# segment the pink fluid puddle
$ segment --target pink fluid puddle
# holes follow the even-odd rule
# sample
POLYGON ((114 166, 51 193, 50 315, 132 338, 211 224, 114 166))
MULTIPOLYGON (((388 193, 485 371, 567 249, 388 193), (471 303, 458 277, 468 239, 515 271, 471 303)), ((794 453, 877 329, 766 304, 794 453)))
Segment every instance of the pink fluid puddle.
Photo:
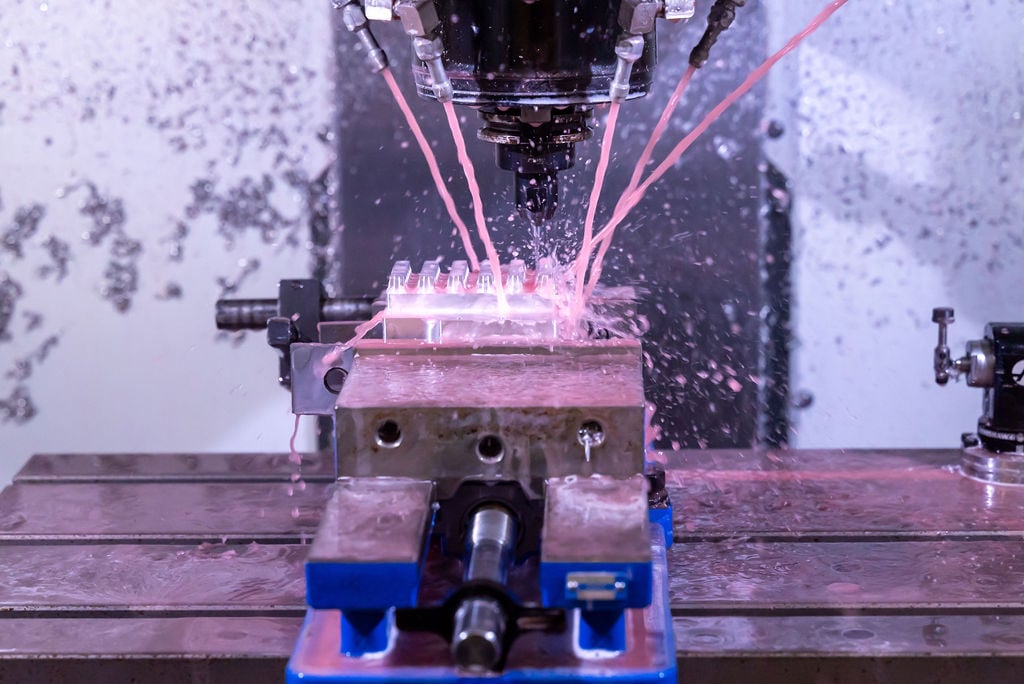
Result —
POLYGON ((409 105, 389 68, 384 68, 381 73, 391 92, 423 154, 439 194, 445 207, 457 229, 459 235, 467 254, 471 267, 475 271, 479 271, 479 261, 472 244, 467 225, 461 218, 456 207, 454 199, 448 189, 440 170, 434 153, 424 135, 409 105))

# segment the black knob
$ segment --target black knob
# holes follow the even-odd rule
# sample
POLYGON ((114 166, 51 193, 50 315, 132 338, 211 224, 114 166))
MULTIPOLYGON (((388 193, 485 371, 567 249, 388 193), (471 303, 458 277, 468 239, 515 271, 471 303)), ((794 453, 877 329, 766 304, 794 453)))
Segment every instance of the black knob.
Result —
POLYGON ((955 322, 954 309, 950 307, 937 307, 933 309, 932 316, 932 320, 934 323, 945 324, 950 324, 955 322))

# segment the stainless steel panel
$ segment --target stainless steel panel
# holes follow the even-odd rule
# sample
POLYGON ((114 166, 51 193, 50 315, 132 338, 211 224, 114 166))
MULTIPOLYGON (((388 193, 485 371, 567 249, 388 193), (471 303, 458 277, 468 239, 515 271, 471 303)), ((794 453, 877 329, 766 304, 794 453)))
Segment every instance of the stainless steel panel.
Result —
POLYGON ((738 614, 812 612, 823 614, 882 611, 906 613, 967 612, 974 610, 1024 612, 1024 543, 1018 541, 835 542, 831 543, 795 542, 761 543, 742 541, 733 542, 676 544, 669 553, 673 610, 678 614, 695 613, 738 614))
POLYGON ((0 545, 0 611, 12 616, 65 616, 100 617, 161 615, 280 614, 296 616, 305 613, 303 564, 309 547, 304 545, 204 545, 194 546, 77 544, 73 545, 0 545))
POLYGON ((964 477, 956 469, 960 452, 953 450, 913 451, 860 451, 712 452, 686 451, 668 456, 667 480, 673 496, 677 540, 690 541, 752 538, 764 541, 793 539, 824 540, 847 539, 877 540, 1021 537, 1024 533, 1024 488, 992 486, 964 477))
POLYGON ((856 656, 860 655, 912 657, 942 654, 946 656, 987 656, 996 652, 1024 657, 1024 617, 1017 615, 904 615, 811 616, 714 616, 673 618, 679 658, 727 655, 734 657, 769 656, 856 656))
POLYGON ((318 523, 327 496, 325 483, 261 483, 187 483, 165 484, 150 482, 27 484, 18 482, 0 493, 0 544, 22 541, 164 541, 198 542, 203 541, 297 541, 304 535, 311 537, 318 523))
POLYGON ((238 617, 227 614, 213 617, 147 617, 130 619, 122 618, 28 618, 12 617, 0 620, 0 669, 13 653, 18 657, 67 657, 71 655, 81 658, 145 656, 171 659, 224 657, 285 658, 290 654, 302 624, 302 617, 238 617))
POLYGON ((313 454, 301 454, 301 464, 290 463, 288 453, 188 454, 167 453, 163 454, 40 454, 32 456, 15 477, 15 482, 143 482, 147 481, 172 482, 202 482, 235 481, 243 482, 288 481, 293 473, 300 471, 305 481, 334 481, 334 463, 333 454, 325 452, 313 454))

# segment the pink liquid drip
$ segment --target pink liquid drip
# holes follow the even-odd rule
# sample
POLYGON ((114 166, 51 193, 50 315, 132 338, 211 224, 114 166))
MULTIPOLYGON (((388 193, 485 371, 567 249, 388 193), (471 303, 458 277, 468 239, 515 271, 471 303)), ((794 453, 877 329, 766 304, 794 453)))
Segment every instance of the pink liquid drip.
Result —
MULTIPOLYGON (((295 418, 293 431, 289 441, 289 462, 296 466, 296 472, 292 474, 290 478, 293 483, 298 483, 300 489, 305 489, 305 483, 301 479, 301 469, 302 459, 296 448, 296 442, 299 430, 301 415, 296 414, 295 418)), ((299 516, 298 506, 291 509, 291 517, 294 519, 299 516)), ((290 485, 287 491, 289 496, 293 496, 294 492, 294 486, 290 485)))
POLYGON ((381 73, 406 120, 423 154, 442 201, 456 227, 473 270, 479 271, 479 261, 472 244, 468 228, 458 213, 454 199, 449 191, 441 173, 435 156, 412 111, 389 68, 384 68, 381 73))
POLYGON ((296 446, 296 442, 300 424, 301 415, 295 415, 295 418, 293 430, 289 443, 289 448, 290 452, 289 457, 289 462, 298 465, 301 469, 301 456, 297 451, 296 446))
MULTIPOLYGON (((621 208, 639 184, 642 173, 652 156, 653 152, 664 133, 671 118, 682 96, 696 72, 696 67, 690 65, 681 78, 669 99, 635 167, 628 185, 616 204, 616 212, 621 208)), ((586 291, 586 297, 590 297, 600 278, 603 262, 609 248, 615 231, 611 231, 600 241, 595 240, 595 244, 599 245, 597 254, 594 261, 586 291)))
POLYGON ((590 196, 584 226, 584 233, 579 255, 576 262, 574 316, 581 316, 583 309, 583 299, 584 281, 593 248, 593 232, 595 217, 609 162, 616 124, 621 103, 613 102, 609 110, 593 187, 590 196))
MULTIPOLYGON (((681 141, 677 144, 666 158, 648 177, 615 211, 612 218, 594 239, 596 241, 609 239, 618 225, 622 222, 630 210, 637 205, 651 185, 659 180, 679 159, 686 150, 734 103, 756 85, 778 61, 794 50, 801 42, 815 31, 849 0, 833 0, 801 31, 792 38, 777 52, 771 56, 749 75, 745 81, 725 98, 681 141)), ((596 283, 594 279, 590 286, 591 290, 596 283)))
POLYGON ((331 365, 337 361, 345 351, 353 346, 365 337, 371 330, 384 321, 386 312, 382 310, 367 321, 358 325, 355 329, 353 337, 338 346, 332 351, 324 355, 324 364, 331 365))
POLYGON ((464 138, 453 103, 449 101, 443 104, 447 119, 456 147, 459 160, 463 167, 472 199, 474 216, 479 236, 484 245, 486 255, 490 262, 494 277, 495 292, 497 296, 498 308, 502 316, 508 311, 508 306, 501 275, 499 258, 486 224, 480 190, 477 180, 473 163, 468 154, 464 138))

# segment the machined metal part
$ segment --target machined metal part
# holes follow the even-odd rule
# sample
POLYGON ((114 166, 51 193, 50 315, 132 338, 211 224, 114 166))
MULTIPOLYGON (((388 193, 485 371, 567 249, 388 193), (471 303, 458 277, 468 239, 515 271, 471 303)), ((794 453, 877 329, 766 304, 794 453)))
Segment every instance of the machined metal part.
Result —
POLYGON ((419 340, 431 343, 462 343, 470 345, 488 341, 554 341, 564 335, 552 283, 545 281, 543 267, 535 273, 527 271, 525 261, 514 259, 497 274, 487 259, 481 262, 479 273, 470 273, 466 261, 455 261, 447 274, 442 273, 438 261, 426 261, 418 273, 414 273, 408 261, 394 263, 385 293, 386 311, 383 328, 385 340, 419 340), (504 282, 508 311, 499 312, 495 284, 497 277, 504 282))
POLYGON ((969 387, 991 387, 995 379, 995 355, 991 339, 987 338, 980 340, 972 340, 967 343, 965 356, 956 362, 958 368, 965 368, 966 382, 969 387))
POLYGON ((465 601, 458 609, 455 615, 455 624, 451 648, 455 663, 460 667, 469 671, 482 672, 494 671, 503 656, 504 647, 503 642, 506 625, 505 617, 499 602, 489 598, 472 598, 465 601))
POLYGON ((655 27, 656 20, 665 10, 664 3, 660 0, 623 0, 620 6, 618 19, 624 33, 640 36, 652 32, 655 27))
POLYGON ((632 340, 613 340, 549 343, 545 345, 519 344, 434 345, 411 341, 363 342, 355 346, 356 356, 336 404, 337 448, 341 476, 403 476, 437 481, 439 499, 451 497, 463 480, 519 482, 529 497, 542 498, 546 478, 598 473, 624 478, 644 471, 643 429, 644 409, 640 344, 632 340), (578 438, 580 427, 591 420, 604 426, 605 442, 592 452, 589 464, 578 438), (385 447, 378 441, 390 421, 399 429, 401 440, 385 447), (500 441, 500 452, 488 450, 480 459, 482 441, 500 441))
POLYGON ((513 514, 502 506, 487 505, 474 512, 468 529, 466 543, 468 559, 465 575, 465 581, 486 580, 501 584, 505 582, 509 566, 512 560, 517 537, 516 520, 513 514))

